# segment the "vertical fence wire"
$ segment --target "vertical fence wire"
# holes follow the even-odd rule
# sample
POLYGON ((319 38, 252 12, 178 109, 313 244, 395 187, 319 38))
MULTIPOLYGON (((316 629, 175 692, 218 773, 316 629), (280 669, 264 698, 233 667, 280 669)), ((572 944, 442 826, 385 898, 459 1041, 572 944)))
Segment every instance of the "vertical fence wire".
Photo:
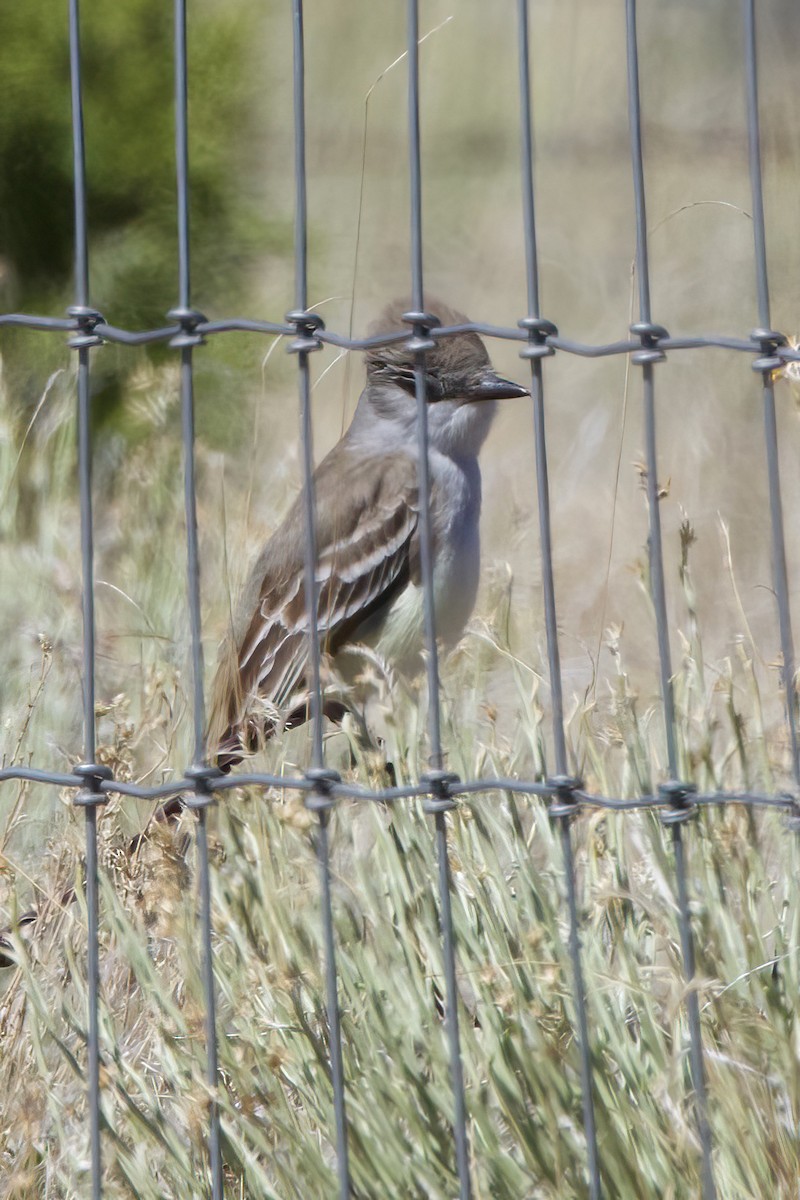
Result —
POLYGON ((528 329, 529 345, 522 353, 531 363, 531 392, 533 406, 540 546, 556 772, 561 782, 564 802, 556 805, 566 880, 569 923, 569 945, 580 1058, 583 1119, 587 1150, 587 1162, 591 1200, 600 1200, 601 1190, 593 1093, 593 1079, 580 944, 573 849, 570 828, 574 807, 570 800, 554 578, 542 359, 553 353, 543 339, 556 328, 541 317, 534 193, 534 176, 528 0, 518 0, 518 30, 523 209, 528 315, 519 325, 528 329))
POLYGON ((564 725, 562 688, 552 556, 552 543, 541 359, 554 353, 551 348, 543 344, 542 336, 555 328, 541 319, 534 195, 534 179, 528 6, 528 0, 518 0, 518 29, 522 162, 523 223, 525 247, 528 317, 521 325, 529 329, 529 347, 522 353, 531 360, 532 394, 534 400, 537 473, 546 639, 549 671, 556 771, 561 775, 567 773, 567 756, 564 725))
POLYGON ((425 311, 423 272, 420 129, 419 120, 419 25, 417 0, 408 0, 407 25, 411 278, 412 311, 404 316, 413 331, 409 346, 415 353, 415 383, 418 435, 418 475, 420 498, 419 525, 427 663, 429 751, 431 771, 428 776, 434 796, 425 808, 434 815, 435 838, 438 867, 439 901, 445 983, 444 1011, 449 1050, 456 1160, 460 1200, 471 1200, 471 1186, 465 1093, 459 1029, 455 949, 446 813, 454 804, 448 797, 441 738, 440 688, 436 630, 432 528, 430 508, 430 484, 425 355, 434 346, 428 332, 436 320, 425 311))
POLYGON ((192 349, 201 339, 191 331, 197 315, 191 309, 188 148, 188 92, 186 0, 175 0, 174 14, 175 124, 176 178, 178 239, 178 308, 170 314, 181 322, 184 335, 172 341, 181 347, 181 385, 184 447, 186 454, 184 475, 188 578, 187 597, 190 619, 193 696, 194 763, 199 764, 205 762, 205 709, 203 679, 203 660, 195 474, 193 376, 192 349))
POLYGON ((320 879, 320 896, 323 919, 323 935, 325 962, 327 1012, 328 1019, 331 1079, 333 1095, 338 1188, 340 1200, 347 1200, 352 1194, 351 1190, 341 1026, 338 997, 338 984, 333 923, 329 835, 329 809, 322 804, 317 808, 318 822, 316 845, 320 879))
POLYGON ((292 0, 295 183, 295 309, 286 316, 298 332, 289 349, 297 355, 303 465, 303 498, 305 518, 304 579, 310 679, 309 712, 312 730, 312 769, 306 773, 316 784, 305 803, 317 814, 316 847, 319 874, 331 1079, 333 1096, 337 1171, 340 1200, 346 1200, 351 1194, 344 1071, 332 899, 329 824, 331 806, 330 786, 337 778, 336 773, 325 769, 322 725, 323 709, 318 609, 317 553, 313 441, 311 407, 309 353, 321 347, 313 335, 322 322, 308 311, 306 132, 305 111, 305 56, 302 0, 292 0))
POLYGON ((754 241, 754 258, 758 316, 760 326, 767 332, 770 328, 770 307, 762 176, 759 109, 758 99, 757 47, 754 0, 742 0, 742 10, 744 41, 746 100, 748 132, 748 162, 752 201, 752 222, 754 241))
POLYGON ((712 1142, 708 1114, 702 1039, 697 991, 691 986, 696 972, 694 944, 690 915, 684 842, 682 836, 684 813, 678 807, 671 815, 674 819, 671 825, 673 850, 678 894, 678 903, 681 946, 685 975, 690 988, 686 1000, 690 1031, 689 1053, 694 1092, 696 1116, 701 1152, 701 1175, 703 1200, 715 1200, 717 1194, 714 1179, 712 1157, 712 1142))
POLYGON ((189 219, 188 124, 188 92, 186 0, 174 0, 175 133, 178 239, 178 307, 169 314, 180 322, 181 331, 170 343, 181 352, 180 378, 186 535, 187 543, 187 597, 189 610, 193 688, 193 766, 186 774, 196 782, 193 806, 197 808, 196 853, 199 880, 200 932, 202 951, 201 977, 205 1003, 206 1073, 210 1093, 209 1112, 209 1163, 212 1200, 222 1200, 223 1190, 218 1090, 218 1056, 213 955, 210 870, 207 819, 208 806, 214 801, 206 786, 212 770, 206 766, 202 633, 195 467, 195 430, 193 380, 193 348, 203 340, 194 328, 202 316, 191 309, 189 219))
MULTIPOLYGON (((86 199, 85 154, 82 94, 79 0, 69 0, 69 37, 73 162, 75 276, 75 304, 82 309, 87 309, 89 297, 89 274, 86 199)), ((94 686, 93 673, 87 673, 91 681, 89 691, 93 691, 94 686)), ((93 739, 94 719, 94 707, 90 710, 93 739)), ((94 647, 93 641, 87 644, 93 655, 94 647)), ((93 666, 93 659, 86 665, 93 666)), ((92 594, 89 588, 91 602, 92 594)), ((91 631, 93 639, 93 625, 91 631)))
MULTIPOLYGON (((676 780, 679 772, 675 736, 675 720, 671 662, 664 576, 657 465, 654 390, 652 364, 663 359, 663 352, 653 348, 649 353, 638 354, 635 360, 643 366, 643 381, 649 526, 649 555, 651 594, 655 611, 658 643, 661 691, 663 700, 668 764, 671 777, 676 780)), ((651 323, 651 310, 645 190, 641 130, 639 74, 636 23, 636 0, 626 0, 627 32, 627 66, 630 136, 634 191, 636 240, 636 270, 639 294, 639 322, 632 331, 640 335, 645 345, 654 345, 659 335, 666 332, 651 323)))
POLYGON ((210 873, 207 817, 208 807, 202 806, 197 811, 196 842, 196 854, 198 862, 200 913, 202 949, 202 982, 205 1000, 205 1033, 207 1052, 207 1079, 210 1091, 209 1112, 209 1158, 212 1200, 223 1200, 223 1179, 220 1137, 220 1116, 217 1096, 218 1078, 218 1062, 215 988, 213 962, 210 873))
POLYGON ((684 972, 689 987, 686 1001, 689 1031, 689 1052, 697 1127, 701 1150, 702 1200, 715 1200, 716 1194, 712 1165, 712 1145, 707 1113, 707 1101, 698 995, 692 984, 695 976, 695 956, 690 914, 682 827, 691 810, 685 802, 692 787, 677 783, 679 774, 659 503, 658 467, 653 366, 666 357, 658 347, 658 339, 666 335, 666 330, 652 323, 650 290, 646 208, 641 126, 639 70, 636 18, 636 0, 626 0, 627 67, 628 99, 636 226, 636 268, 639 291, 639 322, 631 328, 642 340, 642 349, 633 355, 633 361, 642 366, 649 523, 650 582, 656 622, 668 763, 671 780, 670 795, 674 798, 675 808, 666 818, 671 826, 677 886, 678 913, 684 972))
MULTIPOLYGON (((674 697, 666 598, 660 506, 653 362, 658 360, 642 361, 646 478, 646 489, 649 523, 648 541, 649 555, 650 589, 655 612, 660 676, 660 686, 663 706, 668 769, 671 779, 677 779, 680 774, 676 739, 674 697)), ((644 351, 642 357, 648 353, 663 356, 663 351, 644 351)), ((642 318, 642 324, 649 323, 649 319, 642 318)))
POLYGON ((87 938, 87 1091, 88 1095, 91 1190, 92 1200, 100 1200, 102 1193, 102 1167, 100 1129, 99 976, 99 917, 97 827, 97 809, 102 800, 97 787, 98 776, 95 767, 95 641, 91 410, 89 348, 96 342, 89 331, 93 314, 89 307, 89 276, 79 0, 69 0, 69 37, 73 162, 75 268, 75 305, 70 311, 77 319, 81 334, 71 342, 78 347, 77 411, 77 441, 81 543, 83 648, 83 727, 85 775, 89 787, 77 797, 85 806, 87 938))
POLYGON ((434 345, 428 335, 431 325, 435 323, 425 311, 423 272, 420 134, 419 115, 419 46, 418 5, 416 0, 408 0, 408 110, 410 201, 411 288, 412 311, 406 316, 414 332, 409 346, 416 351, 415 370, 419 455, 418 471, 420 494, 420 545, 424 600, 425 639, 427 658, 429 761, 433 770, 440 771, 443 767, 440 715, 440 687, 433 582, 433 551, 429 488, 428 432, 425 354, 434 345))
POLYGON ((751 337, 762 345, 762 358, 752 365, 761 372, 763 410, 770 508, 771 548, 775 594, 777 603, 782 661, 782 674, 794 777, 800 784, 800 757, 798 743, 794 648, 789 597, 775 402, 771 373, 781 362, 774 359, 774 350, 785 338, 772 332, 771 323, 761 159, 758 97, 757 48, 754 0, 743 0, 743 7, 749 171, 752 201, 755 270, 759 327, 751 337))
MULTIPOLYGON (((320 345, 312 338, 300 336, 290 349, 297 353, 303 468, 303 488, 305 523, 305 539, 304 578, 310 681, 309 709, 312 732, 312 764, 315 769, 323 767, 322 709, 320 652, 318 628, 318 601, 313 442, 310 401, 309 352, 320 345)), ((287 316, 298 324, 298 335, 310 332, 306 320, 308 299, 307 276, 307 207, 304 37, 302 0, 292 0, 293 30, 293 71, 295 199, 294 241, 295 251, 295 310, 287 316)))

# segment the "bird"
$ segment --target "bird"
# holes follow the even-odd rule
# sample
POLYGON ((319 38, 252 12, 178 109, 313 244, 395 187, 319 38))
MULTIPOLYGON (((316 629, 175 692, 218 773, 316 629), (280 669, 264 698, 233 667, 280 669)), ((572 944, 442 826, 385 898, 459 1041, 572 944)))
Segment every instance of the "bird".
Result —
MULTIPOLYGON (((317 630, 321 653, 340 678, 347 678, 346 652, 355 645, 366 645, 402 673, 413 673, 422 663, 424 608, 421 555, 415 350, 408 339, 366 349, 366 382, 350 426, 313 473, 316 535, 317 630)), ((300 494, 257 558, 222 650, 212 691, 208 743, 217 767, 226 774, 266 738, 308 719, 310 700, 308 625, 304 583, 305 507, 300 494)), ((481 482, 478 454, 489 431, 499 399, 527 396, 529 390, 495 373, 481 337, 469 330, 436 339, 424 357, 426 391, 434 601, 438 639, 447 647, 458 641, 472 612, 479 583, 481 482)), ((402 322, 409 303, 399 300, 389 305, 370 331, 384 334, 409 327, 402 322)), ((467 317, 445 304, 429 302, 443 325, 470 325, 467 317)), ((324 694, 324 713, 339 720, 347 707, 324 694)))
MULTIPOLYGON (((402 671, 411 672, 420 664, 424 638, 415 367, 416 353, 406 340, 366 351, 366 383, 350 426, 314 473, 318 592, 317 625, 321 651, 343 676, 342 660, 350 646, 367 645, 402 671)), ((206 739, 218 769, 226 774, 267 737, 306 720, 309 714, 309 657, 304 564, 305 509, 300 495, 256 559, 217 667, 206 739)), ((529 390, 496 374, 480 336, 467 331, 438 339, 425 356, 433 578, 438 635, 445 646, 457 642, 473 609, 479 581, 481 480, 478 456, 494 417, 498 399, 528 396, 529 390)), ((395 300, 370 330, 384 334, 407 328, 402 318, 411 303, 395 300)), ((174 825, 185 808, 182 796, 175 796, 160 806, 151 820, 174 825)), ((430 305, 445 326, 469 325, 467 316, 431 299, 430 305)), ((14 963, 10 931, 0 931, 0 968, 14 963)), ((128 856, 133 857, 149 839, 149 827, 128 842, 128 856)), ((344 706, 328 699, 323 710, 338 720, 344 706)), ((34 909, 19 918, 19 926, 30 925, 38 915, 34 909)), ((65 906, 77 897, 72 887, 61 898, 65 906)))
MULTIPOLYGON (((417 352, 404 340, 366 351, 367 380, 350 426, 314 473, 318 600, 317 625, 321 651, 345 678, 342 661, 351 646, 368 646, 403 672, 411 673, 420 665, 425 631, 422 585, 415 370, 417 352)), ((305 592, 305 507, 300 495, 258 555, 217 666, 206 738, 217 768, 225 774, 272 734, 309 718, 308 631, 305 592)), ((480 336, 465 330, 437 340, 425 356, 434 599, 438 637, 447 646, 459 640, 473 610, 480 573, 481 472, 477 459, 500 400, 530 395, 528 390, 495 372, 480 336)), ((396 300, 374 324, 373 335, 408 329, 402 318, 410 302, 396 300)), ((178 795, 157 808, 151 822, 174 824, 186 806, 178 795)), ((464 314, 433 300, 428 302, 444 325, 470 325, 464 314)), ((0 931, 0 968, 14 962, 9 930, 0 931)), ((149 826, 127 844, 132 858, 149 839, 149 826)), ((343 703, 325 699, 324 713, 341 720, 343 703)), ((35 922, 35 909, 19 917, 19 926, 35 922)), ((76 888, 61 896, 64 906, 77 898, 76 888)))

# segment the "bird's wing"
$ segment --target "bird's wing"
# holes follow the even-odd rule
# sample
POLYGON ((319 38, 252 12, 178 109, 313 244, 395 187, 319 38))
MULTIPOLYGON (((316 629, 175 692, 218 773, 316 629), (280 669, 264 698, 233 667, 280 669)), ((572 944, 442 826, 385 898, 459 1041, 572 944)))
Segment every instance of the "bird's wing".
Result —
MULTIPOLYGON (((315 476, 317 531, 318 632, 322 651, 333 655, 367 617, 388 600, 408 580, 418 519, 416 463, 410 456, 396 454, 366 457, 356 456, 341 442, 322 463, 315 476)), ((296 501, 286 519, 267 544, 256 567, 257 593, 251 617, 236 645, 236 653, 219 667, 216 705, 223 710, 224 743, 238 737, 257 697, 268 726, 307 701, 308 627, 304 585, 305 524, 302 497, 296 501)))

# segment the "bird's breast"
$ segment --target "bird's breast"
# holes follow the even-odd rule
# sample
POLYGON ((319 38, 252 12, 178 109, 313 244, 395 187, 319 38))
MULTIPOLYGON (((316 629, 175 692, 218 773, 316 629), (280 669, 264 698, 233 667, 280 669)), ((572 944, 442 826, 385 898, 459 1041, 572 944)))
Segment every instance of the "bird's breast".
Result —
MULTIPOLYGON (((479 583, 480 563, 479 525, 480 509, 480 478, 477 461, 459 462, 433 451, 430 458, 432 491, 431 520, 433 539, 433 588, 437 637, 447 645, 453 645, 461 635, 473 609, 479 583)), ((418 656, 424 645, 425 629, 424 592, 422 582, 412 582, 395 597, 382 620, 375 644, 380 653, 400 666, 418 656)))
POLYGON ((479 521, 480 515, 480 476, 476 459, 461 463, 446 458, 434 477, 437 499, 433 514, 434 552, 434 592, 437 616, 437 634, 447 644, 453 644, 460 637, 473 609, 479 583, 480 563, 479 521))
MULTIPOLYGON (((473 609, 479 581, 480 561, 479 530, 480 502, 480 475, 476 459, 460 462, 432 449, 430 455, 431 503, 431 529, 433 537, 433 589, 437 638, 447 645, 453 645, 461 635, 473 609)), ((371 647, 384 659, 405 672, 414 673, 425 643, 425 600, 422 579, 412 579, 381 609, 375 612, 355 631, 353 640, 371 647)))

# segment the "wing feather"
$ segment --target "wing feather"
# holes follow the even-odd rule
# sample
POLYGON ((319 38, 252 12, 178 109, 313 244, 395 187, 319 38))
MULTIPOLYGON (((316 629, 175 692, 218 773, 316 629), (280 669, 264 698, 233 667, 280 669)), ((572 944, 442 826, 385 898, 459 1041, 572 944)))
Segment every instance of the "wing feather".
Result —
MULTIPOLYGON (((418 519, 416 463, 410 456, 396 454, 366 457, 354 454, 345 442, 339 443, 323 462, 315 475, 317 530, 317 626, 322 652, 333 655, 344 641, 357 639, 358 626, 391 598, 409 577, 415 550, 418 519)), ((247 589, 244 612, 222 658, 215 683, 210 735, 222 752, 219 762, 237 762, 236 752, 253 740, 253 722, 263 723, 267 734, 299 708, 307 704, 308 630, 304 583, 304 513, 300 497, 263 551, 247 589)))

